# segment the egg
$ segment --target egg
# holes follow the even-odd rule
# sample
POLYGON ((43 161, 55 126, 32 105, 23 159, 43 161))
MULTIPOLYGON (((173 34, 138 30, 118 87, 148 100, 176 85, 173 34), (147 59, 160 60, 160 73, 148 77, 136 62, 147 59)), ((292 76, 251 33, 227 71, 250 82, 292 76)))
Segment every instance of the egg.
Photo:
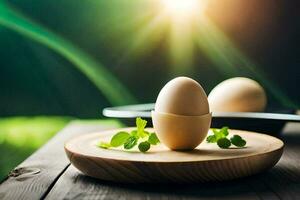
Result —
POLYGON ((198 146, 206 137, 211 123, 211 114, 209 110, 209 106, 207 96, 205 92, 199 83, 192 79, 187 77, 178 77, 168 82, 161 90, 157 98, 154 111, 152 111, 152 119, 154 128, 157 135, 161 142, 169 148, 173 150, 191 150, 198 146))
POLYGON ((262 86, 257 82, 251 79, 242 77, 236 77, 224 81, 217 85, 210 93, 208 97, 211 112, 261 112, 265 110, 267 102, 266 94, 262 86))
POLYGON ((163 87, 158 96, 156 102, 155 107, 155 111, 165 113, 190 116, 197 116, 209 113, 209 106, 206 93, 205 92, 199 83, 194 80, 190 78, 184 77, 179 77, 170 81, 163 87))

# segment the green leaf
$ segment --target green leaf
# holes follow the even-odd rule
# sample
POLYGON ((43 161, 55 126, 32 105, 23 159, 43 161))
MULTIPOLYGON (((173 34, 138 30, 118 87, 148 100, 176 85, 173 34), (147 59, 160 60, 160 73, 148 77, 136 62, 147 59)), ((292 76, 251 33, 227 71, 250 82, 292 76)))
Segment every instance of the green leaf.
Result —
POLYGON ((151 145, 150 144, 148 141, 143 141, 145 142, 141 142, 138 146, 138 147, 141 152, 145 152, 149 150, 151 145))
POLYGON ((131 149, 132 148, 137 144, 138 138, 134 136, 130 136, 126 141, 124 144, 124 148, 127 149, 131 149))
POLYGON ((236 146, 239 147, 244 147, 246 145, 246 141, 240 136, 238 135, 234 135, 234 136, 230 138, 231 143, 236 146))
POLYGON ((222 138, 217 141, 217 145, 221 148, 226 149, 230 147, 231 145, 231 143, 229 139, 225 138, 222 138))
POLYGON ((151 134, 147 131, 144 131, 145 134, 149 136, 151 134))
POLYGON ((141 119, 143 118, 138 117, 137 119, 136 117, 136 124, 138 132, 140 131, 144 131, 145 126, 146 128, 147 122, 148 121, 141 119))
POLYGON ((230 138, 232 139, 241 140, 243 138, 241 136, 237 135, 232 135, 234 136, 230 138))
POLYGON ((110 143, 102 142, 101 142, 96 145, 101 148, 107 149, 111 147, 110 143))
POLYGON ((138 130, 132 130, 130 134, 132 136, 138 137, 136 136, 138 136, 137 131, 138 130))
POLYGON ((206 139, 207 142, 210 143, 216 143, 217 141, 215 135, 209 135, 206 139))
POLYGON ((148 136, 144 131, 145 126, 146 128, 147 122, 148 121, 141 119, 143 118, 138 117, 137 119, 136 117, 136 122, 137 132, 138 136, 143 138, 147 136, 148 136))
POLYGON ((151 133, 148 139, 148 142, 153 145, 155 145, 160 142, 156 134, 155 133, 151 133))
POLYGON ((228 131, 228 127, 223 127, 220 129, 212 129, 213 132, 216 139, 217 142, 219 139, 227 137, 229 133, 228 131))
POLYGON ((111 146, 115 147, 119 147, 119 146, 123 145, 130 136, 130 134, 128 132, 122 131, 120 132, 119 132, 113 136, 110 142, 111 146))
POLYGON ((217 144, 220 148, 224 148, 225 149, 230 147, 231 145, 232 144, 238 147, 243 147, 246 145, 246 141, 240 136, 239 135, 235 135, 229 139, 227 137, 229 134, 229 128, 227 127, 223 127, 220 129, 210 129, 213 131, 213 135, 209 135, 206 139, 207 142, 209 143, 213 143, 217 142, 217 144))
POLYGON ((230 128, 226 127, 222 127, 220 131, 225 137, 228 136, 229 132, 228 129, 230 128))
POLYGON ((215 137, 216 138, 216 142, 217 141, 222 138, 227 137, 225 136, 224 136, 222 132, 220 130, 216 129, 212 129, 215 137))

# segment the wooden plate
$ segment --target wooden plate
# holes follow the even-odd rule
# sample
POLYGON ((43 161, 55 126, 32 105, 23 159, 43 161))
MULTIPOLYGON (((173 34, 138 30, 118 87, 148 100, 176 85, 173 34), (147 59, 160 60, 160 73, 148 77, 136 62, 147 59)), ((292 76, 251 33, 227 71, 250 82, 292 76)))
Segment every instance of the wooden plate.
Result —
MULTIPOLYGON (((150 151, 146 153, 141 153, 136 149, 129 151, 125 151, 121 149, 101 149, 95 145, 100 141, 109 141, 112 136, 117 132, 123 130, 129 131, 130 128, 112 130, 84 135, 73 139, 65 144, 65 150, 72 164, 78 169, 86 175, 104 180, 119 182, 130 182, 134 183, 147 182, 175 182, 179 183, 194 182, 221 181, 244 177, 258 173, 269 169, 275 165, 281 157, 284 145, 282 141, 272 136, 252 132, 236 130, 230 130, 230 135, 238 134, 247 140, 247 146, 243 148, 220 149, 216 144, 208 144, 205 141, 192 151, 172 151, 168 149, 162 144, 151 147, 150 151)), ((151 128, 147 130, 153 131, 151 128)))

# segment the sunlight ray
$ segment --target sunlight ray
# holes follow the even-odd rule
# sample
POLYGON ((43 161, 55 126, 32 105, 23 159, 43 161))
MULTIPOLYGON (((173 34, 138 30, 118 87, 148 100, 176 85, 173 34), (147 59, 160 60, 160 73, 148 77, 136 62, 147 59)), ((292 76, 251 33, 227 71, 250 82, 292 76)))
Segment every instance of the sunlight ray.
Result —
POLYGON ((195 25, 197 25, 197 20, 201 20, 204 16, 204 11, 206 7, 207 1, 191 0, 184 1, 178 0, 163 0, 162 3, 164 7, 163 12, 167 13, 170 25, 169 36, 169 50, 171 63, 175 72, 180 73, 184 73, 191 72, 194 62, 194 56, 195 44, 194 40, 195 34, 195 25))
POLYGON ((134 58, 139 57, 139 58, 152 49, 163 39, 165 32, 165 26, 164 26, 166 22, 165 19, 165 15, 166 14, 162 13, 157 15, 152 19, 144 26, 131 36, 131 41, 129 42, 130 46, 126 49, 126 51, 122 57, 124 59, 128 59, 129 57, 134 58))

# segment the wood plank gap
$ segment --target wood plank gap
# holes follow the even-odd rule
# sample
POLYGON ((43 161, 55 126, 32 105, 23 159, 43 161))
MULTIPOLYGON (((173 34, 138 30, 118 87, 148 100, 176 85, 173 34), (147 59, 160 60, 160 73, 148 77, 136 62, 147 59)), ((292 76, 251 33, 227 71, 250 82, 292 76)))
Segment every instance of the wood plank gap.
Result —
POLYGON ((61 176, 65 173, 68 168, 69 168, 70 164, 68 164, 57 176, 49 186, 49 187, 42 196, 41 199, 45 199, 50 192, 54 186, 58 181, 61 176))

